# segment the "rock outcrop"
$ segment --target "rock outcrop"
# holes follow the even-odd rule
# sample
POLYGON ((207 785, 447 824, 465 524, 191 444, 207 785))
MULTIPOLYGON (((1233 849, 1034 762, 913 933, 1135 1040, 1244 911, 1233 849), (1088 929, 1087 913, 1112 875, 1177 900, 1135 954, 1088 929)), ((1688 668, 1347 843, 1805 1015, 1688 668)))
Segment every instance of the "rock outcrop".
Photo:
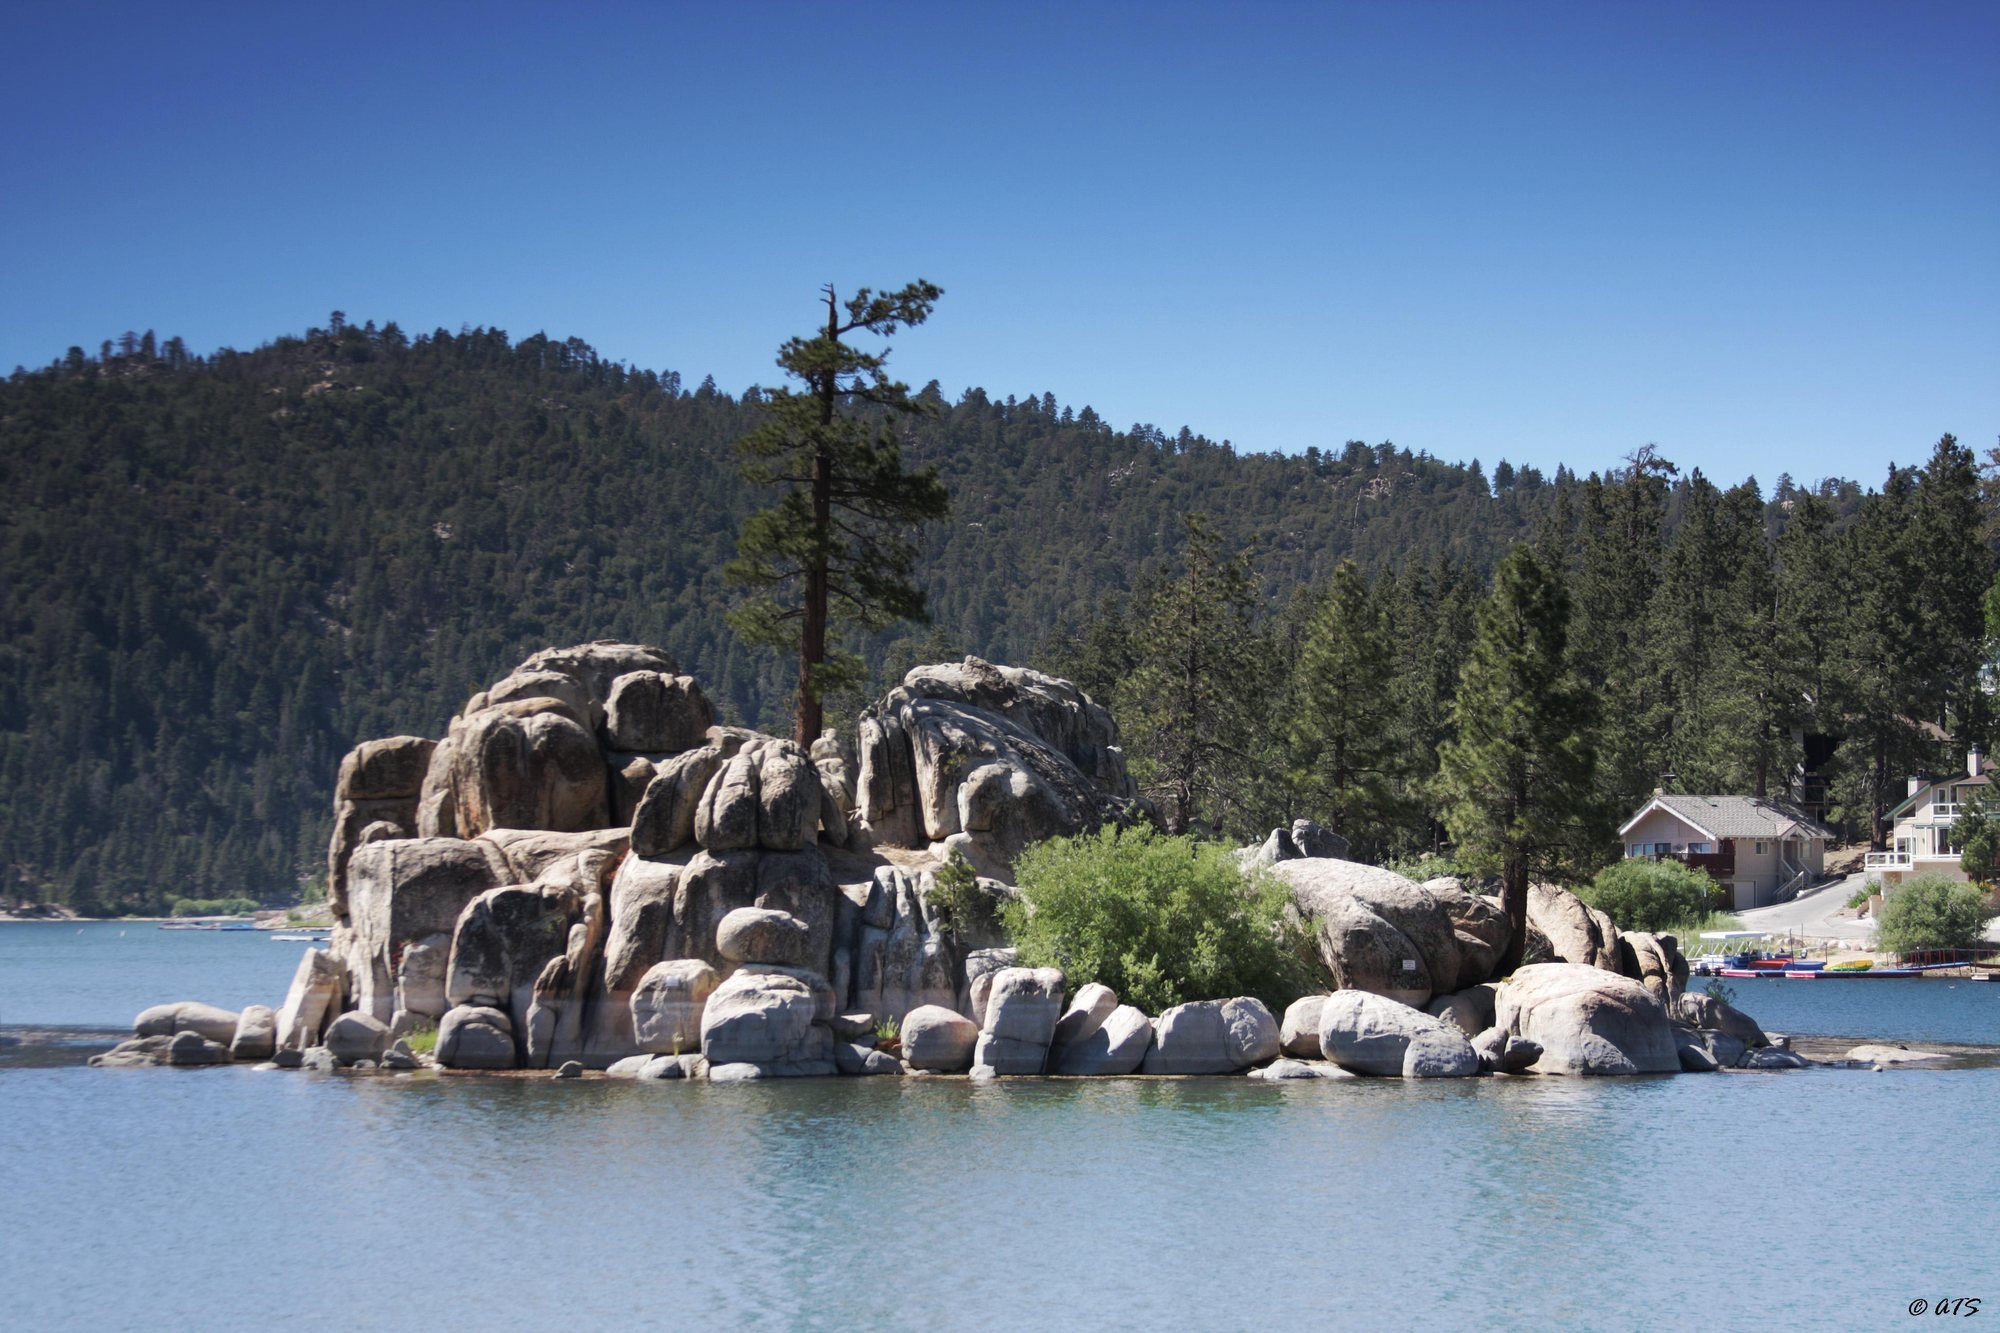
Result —
MULTIPOLYGON (((1333 859, 1297 859, 1277 863, 1268 872, 1287 886, 1296 910, 1313 925, 1320 956, 1338 989, 1363 990, 1421 1007, 1439 993, 1449 993, 1487 979, 1480 966, 1467 966, 1469 952, 1459 937, 1458 919, 1487 919, 1460 890, 1435 891, 1386 869, 1333 859)), ((1497 957, 1483 939, 1478 942, 1486 957, 1497 957)))
POLYGON ((1666 1008, 1644 985, 1599 967, 1570 963, 1525 965, 1499 987, 1496 997, 1496 1026, 1509 1035, 1532 1039, 1544 1050, 1535 1066, 1536 1072, 1581 1075, 1677 1072, 1681 1065, 1666 1008))
POLYGON ((1280 1027, 1263 1002, 1247 996, 1227 1000, 1191 1002, 1169 1008, 1154 1022, 1154 1043, 1145 1055, 1141 1067, 1146 1074, 1181 1075, 1230 1073, 1276 1058, 1280 1053, 1280 1027))
POLYGON ((1463 1077, 1479 1073, 1480 1062, 1469 1040, 1456 1027, 1391 998, 1369 992, 1345 990, 1328 997, 1321 1009, 1321 1047, 1325 1058, 1354 1073, 1388 1077, 1463 1077))
POLYGON ((878 845, 960 851, 984 871, 1004 873, 1020 850, 1032 842, 1142 817, 1110 714, 1070 683, 1028 670, 998 666, 970 657, 960 663, 916 668, 880 702, 863 711, 859 728, 858 819, 878 845))

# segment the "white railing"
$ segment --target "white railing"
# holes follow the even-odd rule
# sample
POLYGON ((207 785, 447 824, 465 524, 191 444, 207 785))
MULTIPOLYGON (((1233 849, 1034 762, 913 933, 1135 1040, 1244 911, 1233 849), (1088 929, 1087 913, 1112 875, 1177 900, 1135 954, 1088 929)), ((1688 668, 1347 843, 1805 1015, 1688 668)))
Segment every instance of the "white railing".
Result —
POLYGON ((1946 802, 1934 802, 1929 808, 1927 822, 1935 824, 1944 824, 1954 822, 1963 809, 1962 803, 1946 802))
POLYGON ((1896 869, 1912 867, 1913 863, 1912 853, 1899 851, 1873 852, 1865 854, 1864 870, 1896 869))
POLYGON ((1789 902, 1809 884, 1811 877, 1808 871, 1800 870, 1778 891, 1774 902, 1789 902))

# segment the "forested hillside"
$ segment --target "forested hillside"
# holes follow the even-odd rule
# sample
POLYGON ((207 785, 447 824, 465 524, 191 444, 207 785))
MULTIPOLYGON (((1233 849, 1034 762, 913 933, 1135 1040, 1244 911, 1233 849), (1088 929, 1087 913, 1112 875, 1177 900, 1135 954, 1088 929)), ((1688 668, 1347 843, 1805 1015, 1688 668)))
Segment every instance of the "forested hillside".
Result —
MULTIPOLYGON (((251 352, 193 358, 177 342, 131 337, 0 383, 0 856, 11 897, 129 910, 176 896, 288 899, 323 862, 329 787, 340 755, 360 738, 404 732, 438 735, 469 692, 539 647, 606 636, 655 642, 671 650, 736 721, 774 724, 786 707, 788 665, 733 640, 719 572, 756 497, 737 477, 732 442, 756 422, 758 401, 601 360, 586 344, 480 330, 415 337, 335 318, 328 327, 251 352)), ((923 534, 922 574, 935 621, 864 645, 880 685, 919 659, 971 652, 1015 663, 1119 651, 1105 615, 1179 565, 1186 512, 1205 511, 1227 551, 1249 550, 1261 627, 1303 626, 1313 590, 1348 556, 1364 571, 1398 570, 1409 595, 1445 599, 1425 621, 1426 671, 1399 670, 1396 689, 1446 690, 1455 664, 1448 638, 1497 556, 1526 537, 1584 550, 1625 490, 1563 473, 1458 465, 1358 441, 1296 457, 1239 454, 1227 445, 1142 425, 1115 431, 1088 408, 970 390, 949 401, 929 387, 938 415, 911 428, 905 457, 937 464, 955 499, 953 517, 923 534)), ((1678 577, 1669 536, 1710 505, 1699 485, 1661 478, 1626 530, 1645 558, 1593 601, 1595 633, 1615 636, 1641 581, 1678 577)), ((1727 511, 1741 539, 1771 542, 1804 497, 1784 481, 1772 496, 1731 491, 1727 511)), ((1828 481, 1809 509, 1833 534, 1864 512, 1859 486, 1828 481)))

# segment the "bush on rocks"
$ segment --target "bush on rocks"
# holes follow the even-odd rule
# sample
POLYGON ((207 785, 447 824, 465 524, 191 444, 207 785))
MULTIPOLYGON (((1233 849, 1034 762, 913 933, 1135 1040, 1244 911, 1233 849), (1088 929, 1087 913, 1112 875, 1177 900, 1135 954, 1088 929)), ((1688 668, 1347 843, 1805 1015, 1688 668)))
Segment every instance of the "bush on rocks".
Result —
POLYGON ((1575 890, 1584 903, 1609 915, 1622 931, 1665 932, 1681 921, 1700 919, 1715 909, 1716 882, 1706 873, 1673 861, 1630 859, 1619 861, 1599 873, 1594 881, 1575 890))
POLYGON ((1004 910, 1023 967, 1059 967, 1072 984, 1102 982, 1129 1003, 1157 1013, 1180 1004, 1220 997, 1254 995, 1276 1011, 1315 986, 1310 942, 1300 928, 1285 921, 1286 893, 1281 886, 1261 879, 1245 880, 1228 849, 1188 838, 1162 836, 1142 827, 1050 840, 1025 850, 1017 864, 1022 897, 1004 910))

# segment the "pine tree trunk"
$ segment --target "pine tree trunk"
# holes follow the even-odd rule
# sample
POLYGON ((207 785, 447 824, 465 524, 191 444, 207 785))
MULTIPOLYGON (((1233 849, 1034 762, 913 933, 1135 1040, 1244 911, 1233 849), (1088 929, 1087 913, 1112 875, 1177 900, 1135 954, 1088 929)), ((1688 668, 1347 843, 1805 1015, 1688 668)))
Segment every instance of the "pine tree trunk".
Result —
POLYGON ((1526 862, 1517 857, 1508 859, 1503 868, 1503 907, 1510 926, 1509 940, 1496 968, 1496 976, 1503 977, 1518 969, 1524 957, 1527 931, 1528 873, 1526 862))
MULTIPOLYGON (((804 603, 800 642, 799 680, 792 739, 804 749, 819 737, 823 724, 823 707, 817 687, 816 671, 825 662, 829 603, 827 551, 831 541, 832 461, 824 436, 814 457, 811 501, 816 550, 805 571, 804 603)), ((830 435, 836 412, 837 373, 827 369, 814 385, 822 431, 830 435)), ((826 288, 828 310, 827 337, 837 343, 839 334, 838 313, 833 287, 826 288)))

